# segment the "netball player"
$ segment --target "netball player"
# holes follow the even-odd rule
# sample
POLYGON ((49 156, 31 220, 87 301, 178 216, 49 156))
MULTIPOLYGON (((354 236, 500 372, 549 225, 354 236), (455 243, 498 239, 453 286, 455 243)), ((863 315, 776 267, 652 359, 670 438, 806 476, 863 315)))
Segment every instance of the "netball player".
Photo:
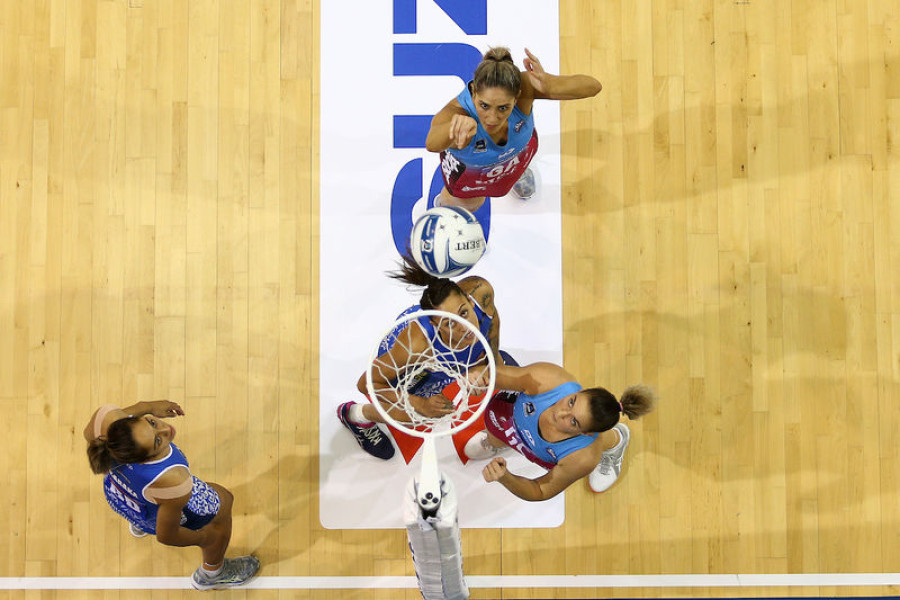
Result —
POLYGON ((596 492, 605 491, 616 481, 631 434, 626 425, 618 422, 622 414, 633 420, 655 409, 656 396, 648 386, 638 385, 627 388, 620 400, 603 388, 583 389, 573 376, 560 367, 549 363, 537 363, 524 367, 498 365, 496 383, 497 388, 519 393, 494 395, 486 408, 484 417, 486 429, 471 439, 464 450, 470 459, 495 458, 482 470, 486 482, 498 481, 516 496, 529 501, 542 501, 553 497, 581 478, 588 476, 591 489, 596 492), (503 457, 493 457, 506 447, 514 448, 532 462, 549 470, 546 474, 533 480, 510 473, 503 457))
MULTIPOLYGON (((513 362, 507 354, 499 352, 499 315, 494 302, 494 291, 488 280, 475 276, 466 277, 457 283, 449 279, 434 277, 421 269, 413 260, 405 256, 401 270, 389 275, 406 283, 424 288, 419 303, 408 308, 401 316, 421 310, 438 310, 453 313, 466 320, 481 331, 492 347, 485 349, 472 333, 463 331, 464 327, 449 319, 421 317, 417 319, 418 327, 404 327, 389 334, 382 342, 381 350, 384 364, 405 365, 411 354, 426 352, 437 326, 439 334, 436 345, 454 338, 464 342, 462 347, 438 348, 443 352, 451 352, 458 363, 474 365, 482 361, 485 351, 493 352, 496 362, 513 362)), ((394 456, 394 446, 378 426, 384 419, 370 402, 347 402, 338 407, 338 417, 343 425, 354 434, 360 446, 371 455, 387 460, 394 456)), ((453 408, 446 397, 439 392, 453 379, 442 373, 430 373, 409 389, 412 406, 423 416, 438 417, 451 413, 453 408)), ((373 382, 376 388, 387 388, 397 374, 383 369, 374 369, 373 382)), ((359 377, 357 386, 360 392, 367 395, 366 372, 359 377)), ((399 421, 409 421, 409 416, 398 408, 390 414, 399 421)))
POLYGON ((131 533, 137 537, 154 533, 160 543, 172 546, 199 546, 202 552, 202 565, 192 574, 191 583, 198 590, 224 589, 241 585, 250 580, 259 569, 259 560, 251 555, 226 560, 225 553, 231 537, 233 496, 227 489, 214 483, 206 483, 191 474, 185 457, 172 441, 175 436, 175 428, 161 420, 185 414, 177 403, 165 401, 142 402, 123 408, 110 405, 102 406, 94 413, 84 431, 89 462, 94 473, 105 474, 104 491, 109 506, 128 521, 131 533))
POLYGON ((439 153, 445 186, 434 205, 461 206, 473 212, 479 208, 487 197, 500 197, 512 190, 520 198, 529 198, 534 194, 535 184, 533 175, 528 167, 539 144, 531 108, 535 99, 565 100, 592 97, 599 93, 602 86, 594 77, 587 75, 556 76, 545 72, 537 58, 527 48, 523 73, 516 67, 507 48, 497 47, 489 50, 475 70, 473 78, 460 93, 434 116, 426 140, 426 149, 439 153))

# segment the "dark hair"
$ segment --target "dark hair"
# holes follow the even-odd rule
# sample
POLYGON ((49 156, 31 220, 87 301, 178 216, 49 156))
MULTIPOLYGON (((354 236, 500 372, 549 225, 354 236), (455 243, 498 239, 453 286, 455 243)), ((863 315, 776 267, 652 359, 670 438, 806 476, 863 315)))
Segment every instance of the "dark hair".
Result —
POLYGON ((611 392, 603 388, 592 388, 584 390, 588 398, 593 424, 588 430, 594 432, 602 432, 611 429, 619 422, 620 414, 624 414, 631 420, 635 420, 655 409, 657 398, 653 389, 645 385, 635 385, 628 388, 623 392, 620 403, 611 392))
POLYGON ((490 48, 485 54, 481 62, 475 70, 473 77, 473 86, 476 93, 484 89, 496 87, 504 89, 514 96, 518 96, 521 88, 521 73, 514 63, 509 49, 505 47, 490 48))
POLYGON ((137 445, 132 434, 132 426, 142 418, 138 416, 131 416, 116 420, 109 426, 105 438, 96 438, 88 443, 87 454, 91 468, 94 473, 100 474, 108 472, 114 464, 138 463, 146 461, 150 454, 148 450, 137 445))
POLYGON ((419 303, 423 310, 430 310, 434 309, 453 293, 457 293, 465 297, 465 293, 458 284, 449 279, 436 277, 423 270, 414 260, 405 254, 399 270, 386 273, 389 277, 417 287, 424 287, 419 303))

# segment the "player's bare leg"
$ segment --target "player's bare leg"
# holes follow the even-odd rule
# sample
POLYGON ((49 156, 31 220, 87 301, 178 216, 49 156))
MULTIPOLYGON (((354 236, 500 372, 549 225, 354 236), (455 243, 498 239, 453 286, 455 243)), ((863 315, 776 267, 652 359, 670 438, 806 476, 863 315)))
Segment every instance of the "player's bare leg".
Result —
POLYGON ((485 201, 485 197, 469 198, 458 198, 449 193, 445 187, 435 199, 434 203, 435 207, 442 206, 454 206, 463 208, 473 213, 481 207, 485 201))

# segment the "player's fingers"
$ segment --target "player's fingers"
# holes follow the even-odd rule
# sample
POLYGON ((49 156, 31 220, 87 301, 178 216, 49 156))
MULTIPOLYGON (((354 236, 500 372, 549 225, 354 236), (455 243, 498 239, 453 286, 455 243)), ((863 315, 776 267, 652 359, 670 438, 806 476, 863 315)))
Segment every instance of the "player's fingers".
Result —
POLYGON ((437 398, 429 399, 429 402, 433 416, 442 416, 453 412, 453 405, 448 401, 437 398))
POLYGON ((463 137, 463 131, 464 123, 456 116, 455 126, 451 138, 454 144, 458 146, 461 138, 463 137))

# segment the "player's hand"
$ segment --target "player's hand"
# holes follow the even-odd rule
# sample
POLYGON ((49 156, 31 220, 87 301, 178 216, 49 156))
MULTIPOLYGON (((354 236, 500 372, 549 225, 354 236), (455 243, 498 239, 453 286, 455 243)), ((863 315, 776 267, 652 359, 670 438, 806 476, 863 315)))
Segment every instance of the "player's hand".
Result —
POLYGON ((534 56, 526 47, 525 51, 527 56, 523 61, 528 76, 533 88, 542 94, 547 94, 549 84, 550 74, 545 72, 538 58, 534 56))
POLYGON ((427 398, 416 396, 411 396, 410 399, 417 412, 426 417, 440 417, 452 413, 454 409, 452 402, 440 393, 427 398))
POLYGON ((469 385, 469 396, 475 396, 483 394, 487 391, 488 385, 490 381, 490 370, 489 365, 485 363, 470 368, 466 375, 466 379, 469 385))
POLYGON ((465 148, 469 143, 477 131, 477 121, 468 115, 454 114, 450 123, 449 134, 451 145, 459 149, 465 148))
POLYGON ((159 418, 169 418, 177 416, 183 416, 184 412, 180 405, 174 402, 163 400, 149 402, 149 413, 159 418))
POLYGON ((486 466, 485 466, 482 472, 484 479, 488 483, 500 480, 503 477, 508 473, 506 460, 501 457, 496 457, 486 466))

